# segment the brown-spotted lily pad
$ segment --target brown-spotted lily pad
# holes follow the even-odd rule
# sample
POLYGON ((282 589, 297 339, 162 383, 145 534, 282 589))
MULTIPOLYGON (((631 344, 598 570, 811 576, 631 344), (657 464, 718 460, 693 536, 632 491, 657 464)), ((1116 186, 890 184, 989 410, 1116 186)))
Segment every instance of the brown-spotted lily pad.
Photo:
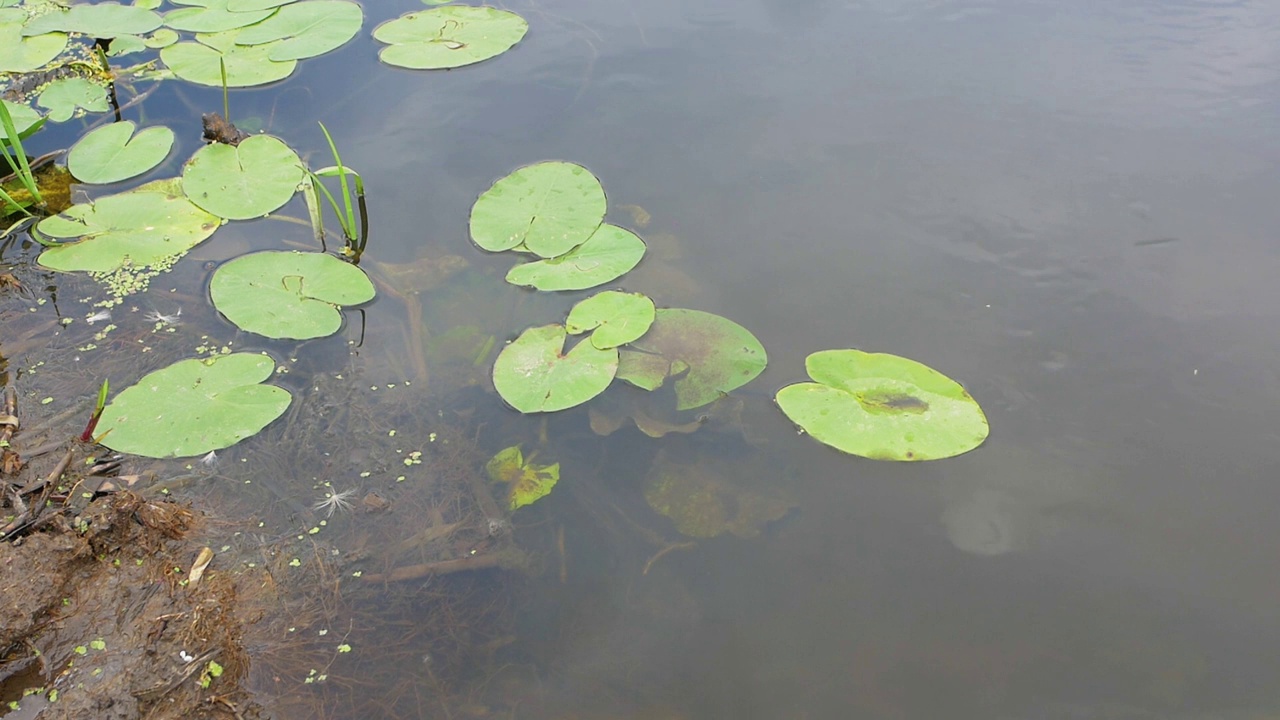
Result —
MULTIPOLYGON (((732 321, 714 314, 695 310, 676 308, 657 311, 655 321, 645 335, 631 345, 635 350, 660 356, 669 363, 673 373, 687 367, 687 373, 677 378, 674 384, 679 410, 686 410, 706 405, 757 377, 767 365, 767 355, 762 345, 749 331, 732 321)), ((653 379, 651 375, 645 375, 646 382, 634 382, 637 386, 649 389, 653 379)), ((631 382, 630 375, 622 378, 631 382)))

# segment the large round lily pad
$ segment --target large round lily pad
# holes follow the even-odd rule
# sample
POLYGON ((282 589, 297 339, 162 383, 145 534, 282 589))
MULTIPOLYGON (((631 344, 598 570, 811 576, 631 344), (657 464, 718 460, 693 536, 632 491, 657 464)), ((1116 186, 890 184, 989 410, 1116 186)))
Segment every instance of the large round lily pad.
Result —
POLYGON ((274 42, 267 56, 272 60, 279 61, 295 60, 317 56, 338 48, 352 39, 361 27, 363 15, 360 5, 346 0, 306 0, 283 6, 270 18, 243 30, 236 39, 238 45, 255 45, 274 42))
POLYGON ((767 363, 767 353, 754 335, 737 323, 717 315, 701 311, 679 308, 658 310, 653 324, 647 333, 630 346, 637 350, 662 357, 675 370, 688 370, 674 382, 679 411, 696 408, 711 402, 754 379, 763 371, 767 363))
POLYGON ((264 251, 238 257, 220 266, 211 278, 210 291, 214 306, 241 329, 274 338, 305 339, 331 335, 341 327, 342 317, 338 307, 356 305, 372 300, 376 292, 367 275, 357 267, 328 254, 290 251, 264 251))
POLYGON ((255 434, 283 413, 292 401, 289 392, 279 387, 260 384, 274 373, 276 363, 268 356, 250 353, 235 353, 204 359, 187 359, 146 375, 136 384, 119 393, 105 409, 97 429, 107 434, 102 443, 114 450, 155 458, 196 456, 227 447, 255 434))
POLYGON ((604 191, 598 179, 582 166, 566 162, 550 161, 522 167, 494 183, 473 205, 470 220, 470 232, 475 243, 483 249, 494 252, 517 248, 548 258, 563 255, 588 240, 601 224, 607 203, 604 191))
POLYGON ((53 81, 42 90, 38 99, 38 105, 48 110, 48 119, 53 122, 66 122, 82 110, 89 112, 105 112, 110 108, 107 97, 108 91, 104 85, 84 77, 64 77, 53 81))
POLYGON ((132 121, 122 121, 97 128, 80 139, 70 150, 67 161, 68 168, 77 179, 86 183, 101 184, 117 182, 145 173, 158 165, 166 158, 172 147, 174 140, 174 132, 165 126, 152 126, 134 134, 136 126, 132 121))
POLYGON ((160 28, 162 18, 152 10, 113 2, 75 3, 64 9, 52 11, 31 19, 23 28, 23 36, 35 36, 52 32, 74 32, 97 38, 113 38, 124 35, 141 35, 160 28))
POLYGON ((27 20, 27 14, 20 8, 0 8, 0 72, 20 73, 33 71, 56 58, 66 46, 68 39, 66 33, 54 32, 28 37, 23 36, 24 24, 27 20))
POLYGON ((806 359, 806 369, 814 382, 798 383, 782 388, 775 398, 786 415, 817 440, 848 453, 879 460, 918 461, 945 458, 961 454, 980 446, 990 432, 987 420, 979 405, 959 383, 916 361, 894 355, 847 349, 816 352, 806 359))
POLYGON ((192 201, 209 212, 227 219, 248 219, 262 216, 284 205, 295 193, 304 176, 303 164, 295 152, 279 139, 265 134, 248 138, 236 146, 219 143, 210 144, 197 151, 183 168, 183 188, 192 201))
POLYGON ((43 219, 36 228, 39 233, 55 239, 79 239, 45 249, 37 261, 43 266, 52 270, 109 273, 127 265, 137 268, 167 266, 183 254, 213 234, 220 224, 220 219, 198 208, 185 197, 162 192, 149 192, 138 190, 102 197, 90 203, 78 204, 57 215, 43 219))
POLYGON ((615 280, 631 270, 639 263, 646 250, 645 242, 628 230, 605 222, 582 244, 562 256, 517 265, 508 272, 506 280, 515 285, 531 287, 544 291, 582 290, 598 286, 615 280))
POLYGON ((474 64, 501 54, 519 42, 528 30, 528 23, 516 13, 489 7, 475 7, 458 5, 408 13, 378 26, 373 32, 374 39, 390 45, 379 52, 379 59, 390 65, 414 69, 445 69, 474 64))
POLYGON ((275 9, 271 8, 243 11, 233 11, 228 9, 228 0, 173 0, 173 4, 188 6, 168 12, 164 17, 164 24, 175 30, 200 33, 216 33, 240 28, 257 23, 272 15, 275 9))
POLYGON ((502 350, 495 362, 493 373, 494 388, 514 408, 525 413, 558 411, 584 403, 605 390, 613 379, 618 365, 618 353, 616 349, 600 350, 588 342, 580 342, 566 354, 562 354, 567 332, 561 324, 528 328, 514 341, 502 350))
POLYGON ((179 78, 202 85, 221 87, 224 66, 228 87, 248 87, 268 84, 288 77, 296 69, 297 60, 276 60, 271 57, 277 44, 238 45, 237 41, 245 30, 234 29, 229 31, 196 35, 198 42, 187 41, 169 45, 161 50, 161 59, 179 78))
POLYGON ((617 291, 605 291, 597 294, 580 302, 572 308, 565 323, 568 333, 576 335, 591 330, 590 343, 601 349, 614 348, 633 341, 644 335, 655 319, 655 309, 653 301, 643 294, 617 291))

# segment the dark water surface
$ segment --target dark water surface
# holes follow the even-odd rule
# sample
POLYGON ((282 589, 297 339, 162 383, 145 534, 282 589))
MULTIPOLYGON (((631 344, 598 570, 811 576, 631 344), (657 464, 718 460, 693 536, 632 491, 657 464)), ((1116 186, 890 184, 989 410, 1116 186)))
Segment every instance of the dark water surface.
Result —
MULTIPOLYGON (((743 394, 773 439, 766 451, 792 472, 779 476, 799 510, 760 539, 711 541, 661 560, 665 578, 688 592, 691 610, 635 621, 566 604, 547 633, 558 693, 581 698, 581 717, 614 717, 593 704, 593 687, 627 688, 636 704, 688 718, 1280 718, 1280 313, 1280 3, 1218 0, 801 0, 583 1, 510 5, 531 21, 527 40, 498 60, 447 73, 412 73, 374 65, 368 40, 306 65, 285 91, 290 116, 325 120, 370 187, 377 258, 407 261, 423 246, 482 257, 465 243, 469 205, 496 178, 525 163, 558 158, 586 164, 602 179, 617 221, 621 204, 639 204, 654 216, 645 237, 676 236, 684 280, 638 272, 625 283, 665 304, 718 312, 750 328, 770 351, 770 369, 743 394), (891 352, 918 359, 962 381, 987 410, 993 430, 985 447, 958 459, 919 465, 879 464, 839 455, 794 432, 768 398, 779 386, 802 379, 806 354, 837 346, 891 352)), ((649 576, 611 571, 575 580, 582 592, 629 598, 649 576)), ((401 3, 368 5, 369 26, 411 7, 401 3)))

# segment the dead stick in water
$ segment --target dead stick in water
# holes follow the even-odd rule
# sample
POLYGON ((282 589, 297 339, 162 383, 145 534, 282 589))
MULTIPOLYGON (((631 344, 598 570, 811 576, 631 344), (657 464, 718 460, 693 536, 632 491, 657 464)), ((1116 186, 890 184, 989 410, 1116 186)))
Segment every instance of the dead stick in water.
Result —
POLYGON ((411 565, 397 568, 388 573, 362 575, 366 582, 398 582, 417 579, 432 575, 446 574, 464 571, 493 568, 501 566, 502 558, 500 554, 491 554, 471 556, 448 560, 411 565))

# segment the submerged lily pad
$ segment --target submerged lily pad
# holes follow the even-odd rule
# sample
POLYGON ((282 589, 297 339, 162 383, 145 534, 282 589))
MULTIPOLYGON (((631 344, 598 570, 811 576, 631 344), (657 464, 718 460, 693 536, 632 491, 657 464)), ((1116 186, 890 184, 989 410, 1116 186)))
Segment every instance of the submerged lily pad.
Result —
POLYGON ((64 122, 72 118, 80 108, 90 112, 106 112, 109 108, 106 86, 82 77, 65 77, 52 82, 39 94, 38 105, 49 110, 48 117, 53 122, 64 122))
POLYGON ((665 309, 657 311, 655 321, 647 333, 631 346, 637 350, 664 358, 675 372, 687 368, 687 373, 676 379, 674 384, 679 410, 685 410, 702 406, 745 384, 759 375, 767 365, 767 355, 762 345, 749 331, 732 321, 714 314, 688 309, 665 309))
POLYGON ((268 53, 269 59, 276 61, 296 60, 321 55, 337 48, 348 42, 358 33, 364 18, 359 4, 345 0, 305 0, 284 6, 267 20, 244 29, 236 39, 238 45, 256 45, 274 42, 268 53))
POLYGON ((228 219, 248 219, 262 216, 282 206, 292 198, 304 176, 304 168, 296 153, 280 140, 268 135, 257 135, 244 140, 237 147, 215 142, 198 150, 186 164, 183 171, 183 189, 193 202, 210 212, 228 219))
POLYGON ((257 23, 269 17, 275 12, 274 8, 240 11, 228 10, 228 0, 172 0, 175 5, 189 6, 167 12, 163 19, 165 25, 176 30, 199 33, 217 33, 240 28, 257 23))
POLYGON ((655 319, 655 307, 653 301, 643 294, 607 291, 595 295, 580 302, 571 309, 565 325, 568 333, 576 335, 593 329, 590 340, 593 345, 600 349, 614 348, 638 339, 649 329, 655 319))
POLYGON ((103 39, 115 38, 124 35, 141 35, 157 29, 161 24, 161 17, 152 10, 113 2, 76 3, 63 10, 48 12, 32 19, 24 25, 23 36, 36 36, 51 32, 72 32, 103 39))
POLYGON ((185 41, 170 45, 161 50, 161 59, 179 78, 202 85, 221 87, 223 66, 225 66, 228 87, 247 87, 267 84, 287 78, 297 68, 296 60, 273 60, 271 56, 276 44, 246 45, 235 44, 244 30, 236 29, 230 31, 196 35, 198 42, 185 41))
POLYGON ((615 280, 634 268, 644 255, 646 248, 644 241, 628 230, 605 222, 582 244, 562 256, 517 265, 508 272, 506 280, 515 285, 531 287, 544 291, 580 290, 598 286, 615 280))
POLYGON ((172 147, 174 140, 174 132, 165 126, 148 127, 134 135, 136 125, 131 121, 122 121, 97 128, 80 139, 70 150, 67 161, 68 167, 76 178, 84 183, 101 184, 117 182, 145 173, 158 165, 166 158, 172 147))
POLYGON ((549 494, 559 480, 560 474, 559 462, 549 465, 534 465, 531 456, 527 461, 522 453, 520 446, 513 446, 500 451, 491 458, 486 465, 486 472, 493 482, 508 485, 506 496, 508 508, 514 510, 534 502, 549 494))
POLYGON ((529 413, 558 411, 584 403, 605 390, 613 379, 618 365, 618 351, 614 349, 600 350, 588 342, 580 342, 567 353, 562 354, 567 332, 562 324, 528 328, 514 341, 502 350, 495 362, 493 373, 494 386, 503 399, 520 412, 529 413))
POLYGON ((210 280, 210 292, 215 307, 241 329, 274 338, 305 339, 331 335, 342 326, 341 306, 358 305, 374 298, 375 290, 367 275, 356 266, 324 253, 288 251, 264 251, 241 256, 221 265, 210 280))
POLYGON ((205 359, 187 359, 146 375, 136 384, 119 393, 104 410, 97 429, 107 433, 102 443, 116 451, 157 458, 196 456, 227 447, 255 434, 282 414, 291 402, 291 394, 282 388, 260 384, 274 375, 275 363, 269 356, 250 353, 234 353, 205 359))
POLYGON ((516 13, 489 7, 449 6, 408 13, 381 24, 373 32, 374 39, 390 45, 379 52, 379 59, 390 65, 414 69, 445 69, 474 64, 501 54, 519 42, 528 30, 528 23, 516 13))
POLYGON ((945 458, 961 454, 980 446, 989 433, 988 421, 980 407, 959 383, 916 361, 893 355, 848 349, 816 352, 806 359, 806 369, 814 382, 798 383, 782 388, 775 398, 786 415, 817 440, 848 453, 879 460, 918 461, 945 458))
POLYGON ((0 72, 24 73, 36 70, 59 56, 67 44, 68 39, 66 33, 54 32, 28 37, 23 36, 24 26, 27 20, 27 13, 17 8, 0 8, 0 72))
POLYGON ((43 219, 37 226, 38 233, 57 239, 79 239, 45 249, 38 259, 39 264, 52 270, 109 273, 129 265, 134 268, 167 267, 193 247, 212 235, 221 222, 218 218, 200 209, 184 196, 138 190, 104 197, 89 203, 75 205, 60 214, 43 219))
POLYGON ((523 167, 498 180, 476 200, 471 212, 470 230, 473 241, 481 248, 493 252, 519 248, 546 258, 560 256, 588 240, 600 225, 606 210, 606 197, 599 180, 584 167, 569 162, 549 161, 523 167))
POLYGON ((645 481, 644 496, 651 508, 674 521, 678 531, 687 536, 699 538, 709 538, 728 532, 743 538, 758 535, 764 525, 784 517, 794 505, 774 490, 753 487, 742 479, 759 476, 758 465, 746 460, 726 461, 721 458, 700 460, 693 463, 678 463, 667 459, 664 453, 660 453, 645 481))

